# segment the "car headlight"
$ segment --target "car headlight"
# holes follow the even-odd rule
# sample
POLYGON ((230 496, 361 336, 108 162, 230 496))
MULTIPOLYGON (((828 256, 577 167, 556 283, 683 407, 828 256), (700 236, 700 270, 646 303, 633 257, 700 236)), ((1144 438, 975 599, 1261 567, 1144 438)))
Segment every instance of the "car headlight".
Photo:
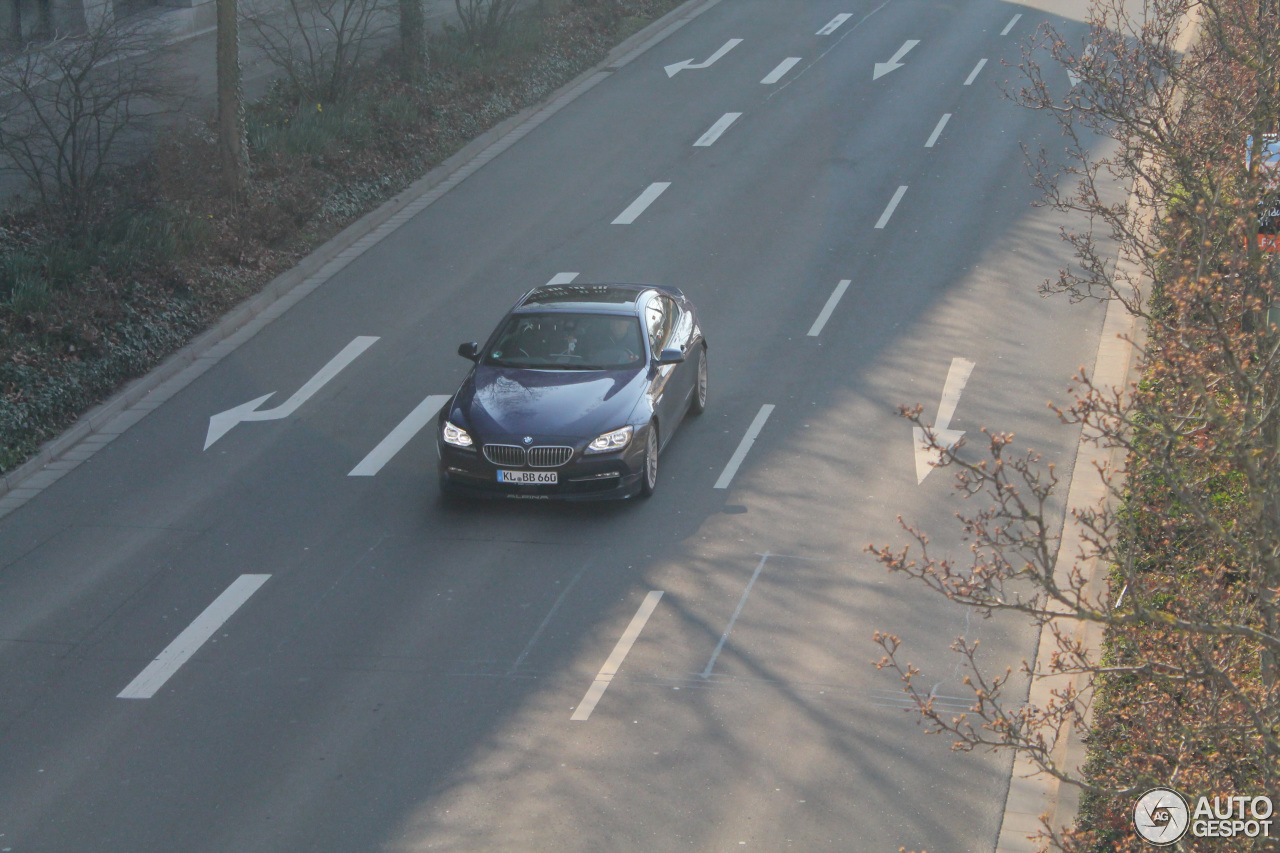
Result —
POLYGON ((470 448, 473 444, 473 440, 466 431, 445 420, 442 435, 444 442, 453 446, 465 448, 470 448))
POLYGON ((632 436, 633 429, 630 425, 619 429, 602 434, 593 440, 586 448, 585 453, 598 453, 615 451, 623 449, 629 442, 632 436))

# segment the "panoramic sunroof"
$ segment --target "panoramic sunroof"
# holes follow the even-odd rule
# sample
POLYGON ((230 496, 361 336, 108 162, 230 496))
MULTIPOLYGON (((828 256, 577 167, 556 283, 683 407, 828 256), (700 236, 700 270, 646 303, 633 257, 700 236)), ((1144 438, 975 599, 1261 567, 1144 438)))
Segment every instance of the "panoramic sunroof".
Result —
POLYGON ((524 305, 544 305, 560 303, 577 303, 588 302, 626 304, 634 302, 638 291, 634 286, 603 284, 597 285, 553 285, 539 288, 525 301, 524 305))

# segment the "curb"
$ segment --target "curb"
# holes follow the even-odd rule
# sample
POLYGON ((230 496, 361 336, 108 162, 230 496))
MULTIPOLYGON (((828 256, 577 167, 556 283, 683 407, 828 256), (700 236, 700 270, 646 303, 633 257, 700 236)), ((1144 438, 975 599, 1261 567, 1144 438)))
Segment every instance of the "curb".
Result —
POLYGON ((571 80, 540 103, 530 106, 480 135, 394 197, 344 229, 228 313, 221 320, 145 374, 87 412, 59 436, 45 443, 30 460, 0 478, 0 518, 20 507, 190 383, 342 269, 585 92, 711 8, 722 0, 688 0, 615 46, 601 62, 571 80))
MULTIPOLYGON (((1071 828, 1078 818, 1081 790, 1044 774, 1022 756, 1015 756, 1004 813, 995 853, 1038 853, 1042 850, 1059 850, 1055 845, 1043 847, 1032 838, 1043 838, 1043 828, 1071 828)), ((1112 299, 1108 306, 1095 362, 1093 380, 1096 385, 1117 388, 1123 394, 1138 381, 1138 354, 1144 346, 1147 330, 1112 299)), ((1065 509, 1114 501, 1100 480, 1083 485, 1077 475, 1086 469, 1124 471, 1128 461, 1121 447, 1106 451, 1091 445, 1082 430, 1065 509)), ((1050 753, 1054 764, 1069 773, 1079 772, 1087 758, 1087 746, 1079 732, 1069 728, 1050 753)), ((1055 576, 1062 582, 1074 554, 1082 552, 1084 542, 1078 527, 1067 518, 1055 561, 1055 576)), ((1052 689, 1067 680, 1064 675, 1033 678, 1027 704, 1042 707, 1053 700, 1052 689)), ((1097 556, 1085 562, 1089 578, 1086 594, 1099 601, 1105 591, 1107 566, 1097 556)), ((1078 626, 1075 637, 1086 650, 1101 652, 1104 639, 1104 627, 1092 622, 1078 626)), ((1173 48, 1184 55, 1200 35, 1201 19, 1193 9, 1173 48)), ((1036 672, 1050 672, 1051 646, 1043 626, 1040 633, 1036 663, 1036 672)), ((1133 262, 1120 257, 1116 270, 1117 279, 1123 267, 1130 281, 1138 282, 1144 291, 1150 283, 1133 262)), ((1078 691, 1088 687, 1088 678, 1082 673, 1069 681, 1078 691)), ((1146 211, 1144 227, 1150 227, 1153 213, 1146 211)), ((1084 723, 1092 726, 1092 703, 1084 723)))
MULTIPOLYGON (((1079 810, 1080 790, 1040 771, 1033 762, 1020 754, 1015 756, 995 853, 1036 853, 1049 848, 1042 846, 1044 826, 1056 828, 1073 826, 1079 810)), ((1091 443, 1087 432, 1082 430, 1066 502, 1067 515, 1055 562, 1055 574, 1063 584, 1076 556, 1086 547, 1079 526, 1072 523, 1070 509, 1109 503, 1112 498, 1100 477, 1090 476, 1100 470, 1122 471, 1125 460, 1123 448, 1104 449, 1091 443)), ((1144 331, 1122 305, 1113 300, 1108 305, 1093 369, 1093 382, 1100 387, 1126 388, 1137 379, 1135 337, 1144 331)), ((1087 686, 1087 676, 1046 675, 1032 678, 1027 705, 1044 708, 1055 700, 1054 691, 1070 685, 1083 692, 1087 686)), ((1069 773, 1079 771, 1087 756, 1087 745, 1076 730, 1069 728, 1054 746, 1050 756, 1054 764, 1069 773)), ((1087 593, 1094 597, 1104 594, 1108 567, 1096 556, 1083 563, 1083 571, 1089 578, 1087 593)), ((1034 672, 1049 673, 1057 646, 1046 626, 1041 627, 1034 672)), ((1103 638, 1102 626, 1084 622, 1076 627, 1074 638, 1093 651, 1101 649, 1103 638)))

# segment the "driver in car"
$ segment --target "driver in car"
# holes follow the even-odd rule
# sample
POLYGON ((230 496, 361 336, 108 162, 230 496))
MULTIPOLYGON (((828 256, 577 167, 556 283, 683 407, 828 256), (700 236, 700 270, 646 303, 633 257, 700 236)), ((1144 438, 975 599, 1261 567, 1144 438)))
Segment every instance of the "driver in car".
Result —
POLYGON ((607 363, 633 361, 639 357, 638 347, 639 343, 636 331, 636 324, 634 320, 626 317, 614 317, 606 321, 603 335, 593 335, 592 346, 593 359, 607 363))

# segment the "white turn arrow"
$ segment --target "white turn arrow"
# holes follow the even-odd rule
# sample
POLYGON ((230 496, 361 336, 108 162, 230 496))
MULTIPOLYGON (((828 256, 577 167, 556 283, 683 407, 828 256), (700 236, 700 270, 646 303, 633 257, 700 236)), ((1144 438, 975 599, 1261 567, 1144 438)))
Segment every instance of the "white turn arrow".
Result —
MULTIPOLYGON (((961 430, 950 430, 949 425, 964 387, 975 365, 972 361, 957 357, 952 360, 944 387, 933 432, 939 445, 949 450, 955 447, 965 433, 961 430)), ((916 472, 918 485, 922 482, 935 465, 941 461, 941 452, 928 447, 923 428, 913 427, 916 472)))
POLYGON ((705 61, 698 63, 691 59, 665 66, 665 70, 669 78, 684 69, 704 69, 709 67, 715 62, 726 54, 743 40, 734 38, 728 41, 705 61))
POLYGON ((919 44, 919 40, 907 40, 898 50, 888 62, 882 63, 875 63, 874 67, 873 80, 878 79, 882 76, 903 66, 902 60, 909 51, 919 44))
POLYGON ((236 407, 211 416, 204 446, 205 451, 237 424, 244 421, 260 421, 282 419, 290 415, 375 342, 380 338, 373 336, 359 336, 350 343, 284 403, 272 409, 257 411, 258 407, 275 394, 272 392, 236 407))

